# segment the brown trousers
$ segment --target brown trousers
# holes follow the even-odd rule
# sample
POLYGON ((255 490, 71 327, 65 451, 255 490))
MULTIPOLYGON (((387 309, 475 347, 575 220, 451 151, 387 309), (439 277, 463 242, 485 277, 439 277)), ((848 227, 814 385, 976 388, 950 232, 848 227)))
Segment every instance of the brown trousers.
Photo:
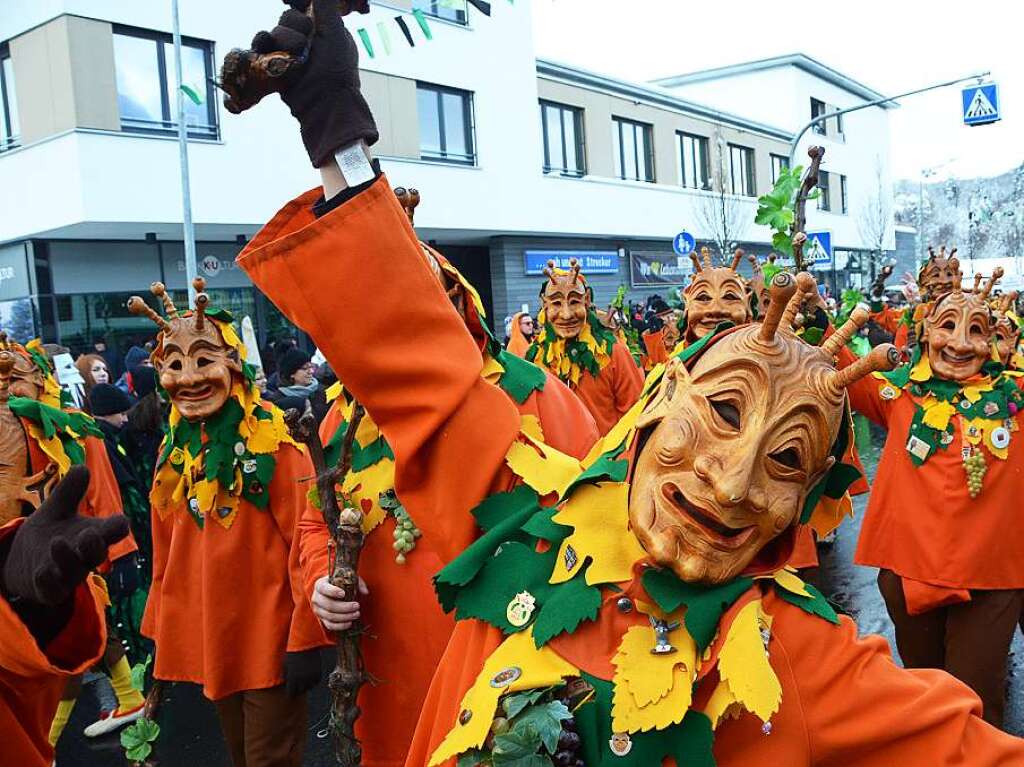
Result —
POLYGON ((274 688, 239 692, 215 702, 224 736, 227 743, 233 767, 301 767, 306 737, 307 711, 307 696, 289 697, 282 685, 274 688))
POLYGON ((972 688, 983 701, 983 719, 1000 728, 1004 719, 1008 656, 1010 645, 1024 606, 1024 590, 972 590, 969 602, 934 609, 920 615, 908 614, 900 577, 891 571, 881 570, 878 577, 879 588, 895 627, 897 647, 906 668, 942 668, 972 688))

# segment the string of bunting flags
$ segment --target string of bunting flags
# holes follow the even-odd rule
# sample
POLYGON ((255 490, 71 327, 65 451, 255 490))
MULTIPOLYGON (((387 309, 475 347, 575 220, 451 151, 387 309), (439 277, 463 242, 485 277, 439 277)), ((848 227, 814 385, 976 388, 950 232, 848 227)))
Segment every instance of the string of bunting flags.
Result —
MULTIPOLYGON (((368 56, 375 59, 379 51, 390 56, 393 50, 391 34, 388 23, 381 21, 376 23, 376 36, 379 41, 379 48, 377 47, 369 29, 362 27, 357 29, 357 34, 368 56)), ((437 0, 437 5, 442 8, 468 12, 469 5, 486 16, 491 16, 492 3, 485 0, 437 0)), ((426 14, 420 9, 412 9, 411 15, 426 41, 433 40, 433 34, 426 14)), ((416 40, 405 13, 394 17, 394 22, 410 47, 415 47, 416 40)), ((508 0, 509 4, 514 4, 514 0, 508 0)))

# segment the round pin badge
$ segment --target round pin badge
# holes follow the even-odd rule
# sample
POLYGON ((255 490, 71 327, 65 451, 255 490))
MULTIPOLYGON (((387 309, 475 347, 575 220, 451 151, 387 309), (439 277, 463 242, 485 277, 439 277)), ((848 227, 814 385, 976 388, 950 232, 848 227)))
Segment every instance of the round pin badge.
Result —
POLYGON ((1001 450, 1007 448, 1011 438, 1010 433, 1005 427, 998 427, 991 432, 990 439, 993 447, 1001 450))
POLYGON ((496 673, 491 679, 489 683, 492 688, 499 689, 505 688, 520 678, 522 674, 520 667, 510 666, 496 673))
POLYGON ((887 401, 892 400, 897 396, 897 392, 895 388, 889 385, 881 387, 879 393, 882 399, 887 401))
POLYGON ((506 607, 506 617, 510 625, 517 628, 525 626, 530 620, 535 609, 536 601, 534 597, 528 592, 522 592, 515 595, 506 607))
POLYGON ((240 457, 245 454, 246 449, 244 442, 237 442, 234 447, 234 452, 236 456, 240 457))
POLYGON ((614 733, 609 741, 609 747, 613 754, 617 756, 626 756, 632 751, 633 744, 628 733, 614 733))

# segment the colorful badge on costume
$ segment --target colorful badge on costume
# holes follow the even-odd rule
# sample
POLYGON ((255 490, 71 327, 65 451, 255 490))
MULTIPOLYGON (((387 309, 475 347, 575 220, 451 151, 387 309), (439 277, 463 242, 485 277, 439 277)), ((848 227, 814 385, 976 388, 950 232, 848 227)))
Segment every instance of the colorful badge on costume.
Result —
POLYGON ((715 328, 723 322, 730 322, 736 326, 751 320, 751 311, 745 281, 736 270, 745 253, 739 249, 735 251, 730 265, 714 266, 709 250, 705 246, 701 252, 703 264, 694 252, 690 254, 694 269, 691 283, 682 291, 686 306, 687 320, 685 337, 689 344, 714 332, 715 328))
POLYGON ((626 756, 631 752, 633 745, 632 741, 628 733, 614 733, 609 741, 609 747, 612 753, 616 756, 626 756))
POLYGON ((506 616, 509 624, 516 628, 520 628, 526 625, 530 620, 536 607, 536 599, 528 592, 522 592, 515 595, 508 605, 506 611, 506 616))
POLYGON ((919 271, 917 281, 918 287, 922 297, 926 301, 933 300, 960 287, 962 278, 962 274, 959 261, 955 256, 957 248, 952 248, 947 255, 946 247, 942 246, 937 254, 933 247, 929 247, 929 258, 919 271))

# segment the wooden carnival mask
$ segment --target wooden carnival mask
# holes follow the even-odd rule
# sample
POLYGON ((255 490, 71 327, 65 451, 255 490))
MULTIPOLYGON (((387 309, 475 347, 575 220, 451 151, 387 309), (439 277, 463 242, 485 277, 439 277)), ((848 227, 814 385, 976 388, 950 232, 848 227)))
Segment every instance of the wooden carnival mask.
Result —
POLYGON ((959 261, 954 257, 958 249, 954 248, 947 254, 946 249, 943 245, 937 254, 933 248, 929 246, 929 258, 918 274, 918 286, 921 294, 925 300, 932 300, 943 294, 951 292, 961 286, 962 274, 959 261))
POLYGON ((154 283, 151 287, 152 293, 162 300, 167 317, 163 318, 137 296, 131 298, 128 305, 132 314, 148 316, 160 329, 157 347, 151 358, 159 376, 160 385, 164 388, 173 404, 185 419, 191 422, 202 421, 219 412, 229 398, 234 381, 242 376, 242 366, 238 351, 227 344, 215 324, 204 316, 210 298, 204 293, 205 281, 198 277, 193 283, 197 293, 195 310, 180 315, 162 283, 154 283))
POLYGON ((27 352, 18 344, 8 342, 6 333, 0 333, 0 349, 5 351, 10 355, 11 371, 6 375, 8 396, 38 400, 43 395, 45 384, 45 374, 27 352))
MULTIPOLYGON (((796 525, 807 494, 835 462, 830 452, 841 427, 846 385, 877 369, 893 369, 900 359, 894 347, 885 344, 843 371, 835 370, 834 355, 868 318, 862 309, 819 348, 803 342, 782 322, 796 313, 786 310, 796 291, 796 280, 785 272, 772 278, 772 305, 763 323, 745 325, 722 334, 697 357, 689 370, 679 358, 669 362, 658 392, 637 425, 648 430, 635 464, 629 507, 631 528, 653 560, 688 582, 714 584, 726 582, 743 572, 770 542, 796 525)), ((811 275, 802 274, 797 277, 805 291, 816 289, 811 275)))
POLYGON ((556 268, 554 261, 549 261, 544 273, 549 277, 540 294, 546 319, 553 327, 557 336, 564 339, 575 339, 583 330, 591 305, 591 300, 585 278, 581 273, 579 263, 573 258, 568 271, 556 268))
POLYGON ((980 372, 984 363, 990 359, 994 332, 994 321, 987 300, 992 288, 1004 271, 998 267, 986 285, 979 290, 980 274, 976 278, 976 292, 965 292, 959 288, 937 298, 925 319, 921 342, 925 347, 931 369, 937 377, 951 381, 964 381, 980 372))
POLYGON ((712 333, 720 323, 727 321, 737 325, 747 322, 752 318, 745 282, 736 270, 744 254, 742 250, 737 249, 729 266, 714 267, 709 250, 702 248, 703 266, 695 253, 691 253, 694 269, 693 279, 683 292, 686 302, 687 316, 686 341, 692 342, 712 333))
POLYGON ((995 342, 1000 361, 1003 365, 1009 365, 1014 352, 1021 338, 1021 330, 1015 317, 1010 315, 1015 304, 1019 293, 1014 291, 1000 297, 996 310, 995 342))
POLYGON ((664 322, 662 339, 664 347, 670 354, 680 342, 682 335, 679 326, 683 314, 677 310, 672 310, 658 317, 664 322))

